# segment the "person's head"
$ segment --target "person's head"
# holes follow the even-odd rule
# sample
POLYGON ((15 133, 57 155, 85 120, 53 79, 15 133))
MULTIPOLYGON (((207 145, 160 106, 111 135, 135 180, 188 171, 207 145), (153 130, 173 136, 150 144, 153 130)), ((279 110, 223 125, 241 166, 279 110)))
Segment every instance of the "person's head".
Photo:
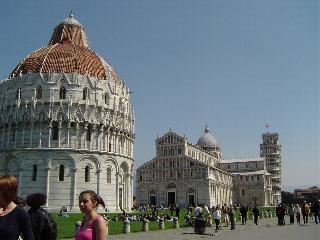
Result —
POLYGON ((90 190, 86 190, 86 191, 81 192, 79 196, 79 206, 81 211, 85 213, 85 212, 89 212, 96 209, 99 206, 97 205, 102 205, 104 209, 105 208, 105 204, 102 198, 95 193, 95 192, 90 190))
POLYGON ((14 201, 15 204, 19 207, 24 208, 26 205, 26 200, 20 197, 17 197, 14 201))
POLYGON ((17 192, 18 184, 17 180, 14 176, 10 176, 6 175, 7 176, 1 176, 0 179, 0 207, 5 207, 15 200, 17 197, 17 192))
POLYGON ((27 205, 31 207, 32 208, 38 209, 39 208, 44 205, 45 205, 46 201, 46 195, 45 195, 41 193, 35 193, 33 194, 32 194, 28 196, 27 197, 27 205))

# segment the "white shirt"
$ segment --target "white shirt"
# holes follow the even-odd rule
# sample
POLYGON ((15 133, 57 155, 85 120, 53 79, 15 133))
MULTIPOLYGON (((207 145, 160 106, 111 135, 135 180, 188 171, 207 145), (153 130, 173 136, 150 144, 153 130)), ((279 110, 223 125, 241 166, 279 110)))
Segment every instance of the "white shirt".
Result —
POLYGON ((215 210, 213 214, 214 218, 215 219, 216 219, 220 220, 221 216, 221 211, 219 210, 215 210))

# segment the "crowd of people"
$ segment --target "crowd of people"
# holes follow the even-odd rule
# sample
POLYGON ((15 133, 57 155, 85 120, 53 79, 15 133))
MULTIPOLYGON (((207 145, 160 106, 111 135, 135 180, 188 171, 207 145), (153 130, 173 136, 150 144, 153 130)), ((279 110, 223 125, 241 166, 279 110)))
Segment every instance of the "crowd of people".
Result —
MULTIPOLYGON (((30 194, 25 200, 17 196, 18 182, 14 176, 0 176, 0 233, 1 239, 12 240, 22 239, 27 240, 39 240, 43 239, 52 240, 57 240, 57 227, 51 215, 43 207, 46 203, 46 196, 40 193, 30 194), (28 212, 24 209, 27 205, 29 207, 28 212)), ((79 206, 80 210, 84 215, 83 220, 76 223, 75 240, 106 240, 108 233, 108 221, 177 221, 181 218, 179 205, 172 204, 166 208, 162 205, 157 206, 141 205, 136 207, 132 213, 128 214, 122 209, 118 215, 109 218, 109 213, 101 215, 96 212, 99 205, 106 209, 103 199, 93 191, 87 190, 80 193, 79 198, 79 206)), ((244 204, 240 206, 223 204, 211 208, 205 205, 190 206, 186 209, 184 219, 187 226, 192 227, 196 226, 196 221, 202 221, 207 227, 214 223, 215 227, 214 235, 218 235, 222 222, 227 228, 230 224, 230 230, 235 230, 236 216, 236 211, 239 207, 239 215, 244 226, 247 222, 249 213, 252 214, 254 224, 258 225, 258 220, 261 213, 257 206, 250 208, 244 204)), ((278 205, 275 210, 279 226, 285 225, 285 216, 289 215, 289 224, 294 224, 296 218, 296 224, 307 224, 312 220, 315 224, 319 224, 320 207, 320 199, 310 204, 305 201, 301 204, 278 205)), ((58 216, 65 216, 66 208, 62 208, 58 216)))

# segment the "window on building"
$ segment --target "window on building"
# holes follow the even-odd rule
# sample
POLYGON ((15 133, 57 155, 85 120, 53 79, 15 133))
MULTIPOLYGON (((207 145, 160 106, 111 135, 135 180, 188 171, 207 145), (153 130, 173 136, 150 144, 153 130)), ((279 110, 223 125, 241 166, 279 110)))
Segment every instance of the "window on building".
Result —
POLYGON ((107 105, 109 105, 110 99, 109 95, 110 94, 106 93, 104 95, 104 103, 107 105))
POLYGON ((64 181, 64 174, 65 168, 63 164, 60 164, 59 169, 59 181, 64 181))
POLYGON ((17 91, 16 95, 16 99, 19 100, 21 100, 22 96, 21 88, 20 87, 17 91))
POLYGON ((89 100, 89 92, 88 88, 84 88, 83 91, 83 100, 89 100))
POLYGON ((111 175, 112 171, 111 168, 108 168, 107 171, 107 183, 111 184, 111 175))
POLYGON ((251 181, 254 181, 254 177, 252 175, 251 177, 251 181))
POLYGON ((246 176, 246 181, 248 181, 248 176, 246 176))
POLYGON ((228 169, 230 169, 230 165, 228 165, 228 169))
POLYGON ((37 99, 41 99, 42 97, 42 87, 40 86, 38 86, 36 90, 36 97, 37 99))
POLYGON ((140 175, 140 181, 142 181, 142 175, 140 175))
POLYGON ((243 188, 242 192, 242 195, 245 196, 245 190, 243 188))
POLYGON ((260 178, 259 175, 257 175, 257 179, 259 182, 260 178))
POLYGON ((182 155, 182 151, 181 148, 178 148, 178 155, 182 155))
POLYGON ((244 165, 247 167, 245 168, 248 168, 248 164, 244 165))
POLYGON ((240 181, 244 180, 243 179, 242 175, 241 177, 240 175, 240 181))
POLYGON ((90 182, 90 166, 86 166, 85 169, 85 182, 90 182))
POLYGON ((35 164, 33 164, 32 180, 32 181, 36 181, 37 177, 37 165, 35 164))
POLYGON ((124 112, 124 106, 123 101, 120 97, 118 110, 122 112, 123 110, 124 112))
POLYGON ((66 99, 66 91, 65 87, 61 86, 63 87, 60 87, 59 94, 59 99, 66 99))
POLYGON ((108 151, 111 152, 112 150, 112 145, 113 144, 109 143, 108 151))
POLYGON ((58 136, 59 132, 58 125, 57 123, 53 123, 52 126, 52 140, 58 140, 58 136))
POLYGON ((86 141, 89 141, 90 143, 91 139, 91 127, 92 126, 88 125, 86 131, 86 141))
POLYGON ((171 152, 171 156, 173 156, 175 151, 173 150, 175 149, 171 149, 170 152, 171 152))

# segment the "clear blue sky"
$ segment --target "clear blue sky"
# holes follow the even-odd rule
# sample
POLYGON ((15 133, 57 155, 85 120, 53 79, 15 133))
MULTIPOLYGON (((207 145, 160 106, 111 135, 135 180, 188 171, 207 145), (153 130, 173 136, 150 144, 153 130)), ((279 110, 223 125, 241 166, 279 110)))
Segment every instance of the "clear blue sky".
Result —
POLYGON ((196 143, 207 123, 212 132, 221 145, 224 158, 258 156, 261 137, 267 123, 271 125, 270 131, 279 133, 283 151, 283 186, 291 186, 320 184, 319 144, 319 4, 317 0, 152 0, 51 1, 13 1, 1 2, 0 15, 0 79, 4 79, 22 58, 31 52, 47 44, 54 27, 69 15, 70 10, 75 11, 75 17, 86 28, 91 48, 111 62, 127 85, 133 92, 133 104, 135 109, 136 125, 135 167, 153 158, 155 151, 154 141, 157 134, 161 135, 168 131, 169 127, 179 134, 185 134, 192 143, 196 143))

